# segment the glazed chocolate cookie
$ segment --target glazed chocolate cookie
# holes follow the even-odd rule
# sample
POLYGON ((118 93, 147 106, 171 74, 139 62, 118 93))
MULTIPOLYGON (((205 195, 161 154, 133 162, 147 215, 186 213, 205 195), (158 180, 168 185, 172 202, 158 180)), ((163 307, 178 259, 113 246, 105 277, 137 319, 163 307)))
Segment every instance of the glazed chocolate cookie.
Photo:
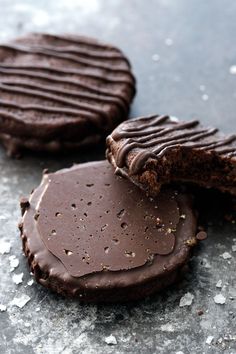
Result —
POLYGON ((67 148, 68 143, 76 148, 88 144, 95 143, 103 138, 118 124, 128 116, 129 107, 135 93, 135 80, 129 62, 120 50, 110 45, 104 44, 92 39, 73 35, 67 36, 43 34, 31 34, 25 37, 17 39, 9 43, 0 45, 0 138, 10 155, 17 155, 22 148, 37 150, 58 150, 67 148))
POLYGON ((21 205, 23 217, 20 226, 23 248, 31 270, 40 284, 66 296, 78 297, 81 301, 99 302, 127 301, 141 298, 161 289, 174 282, 189 258, 191 247, 197 243, 196 230, 196 217, 192 207, 192 197, 168 188, 155 199, 149 198, 129 181, 114 175, 112 167, 107 161, 101 161, 79 165, 50 174, 44 174, 41 185, 34 191, 29 200, 22 200, 21 205))
POLYGON ((130 120, 118 126, 107 139, 107 157, 112 164, 116 168, 116 173, 129 178, 136 184, 147 191, 151 195, 158 193, 161 186, 172 181, 183 181, 196 183, 201 186, 209 188, 216 188, 222 191, 236 195, 236 135, 224 135, 214 128, 208 128, 204 127, 196 120, 184 122, 172 117, 155 115, 144 118, 145 117, 130 120))

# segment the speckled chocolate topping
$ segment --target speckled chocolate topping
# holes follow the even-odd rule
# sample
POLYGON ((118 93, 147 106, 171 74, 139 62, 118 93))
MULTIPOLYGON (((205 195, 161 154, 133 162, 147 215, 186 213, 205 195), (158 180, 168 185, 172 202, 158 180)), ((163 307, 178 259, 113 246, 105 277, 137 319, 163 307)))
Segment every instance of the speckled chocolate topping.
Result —
POLYGON ((20 227, 24 251, 28 258, 29 264, 38 282, 63 294, 71 296, 77 296, 86 301, 122 301, 140 298, 162 288, 176 280, 179 271, 187 261, 192 246, 196 244, 196 218, 193 211, 190 197, 169 189, 162 193, 155 199, 147 198, 144 193, 128 181, 114 175, 112 168, 106 161, 76 165, 70 169, 61 170, 53 174, 45 174, 41 184, 33 193, 28 201, 22 201, 23 220, 20 227))
POLYGON ((107 139, 107 157, 116 169, 116 173, 120 174, 129 178, 134 182, 143 188, 154 194, 159 191, 161 185, 173 181, 185 181, 197 183, 205 187, 213 187, 236 195, 236 134, 226 136, 221 133, 215 128, 208 128, 204 127, 196 120, 185 122, 166 116, 155 116, 143 117, 127 121, 119 125, 107 139))
POLYGON ((23 38, 19 38, 7 44, 0 44, 0 91, 1 95, 0 102, 0 133, 9 135, 13 137, 11 144, 4 141, 9 153, 14 155, 19 151, 20 146, 38 150, 52 140, 79 142, 95 135, 103 136, 112 130, 118 123, 127 118, 129 107, 135 92, 135 81, 131 71, 129 62, 120 50, 110 45, 104 44, 92 39, 79 36, 60 36, 45 34, 31 34, 23 38), (24 144, 29 139, 35 139, 39 144, 24 144), (14 146, 16 139, 21 140, 14 146))

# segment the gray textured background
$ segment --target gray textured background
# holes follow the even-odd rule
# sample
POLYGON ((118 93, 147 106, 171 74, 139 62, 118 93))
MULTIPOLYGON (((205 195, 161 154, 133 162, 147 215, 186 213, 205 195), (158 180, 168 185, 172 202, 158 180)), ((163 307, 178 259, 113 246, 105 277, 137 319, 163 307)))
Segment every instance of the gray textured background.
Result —
MULTIPOLYGON (((67 353, 169 353, 188 354, 219 353, 236 354, 236 252, 232 248, 236 243, 236 225, 224 219, 221 210, 222 201, 218 197, 213 206, 208 205, 209 237, 196 251, 190 263, 190 271, 180 284, 150 299, 134 304, 102 306, 83 306, 74 301, 66 300, 47 291, 37 284, 27 285, 30 276, 23 256, 16 226, 19 218, 18 198, 22 195, 27 195, 40 181, 42 168, 53 170, 70 165, 74 162, 102 158, 103 153, 92 152, 89 156, 74 155, 60 159, 28 155, 20 161, 9 160, 1 148, 0 153, 0 238, 11 244, 11 253, 0 255, 0 304, 7 306, 6 311, 0 312, 0 353, 67 353), (179 307, 180 298, 187 292, 194 294, 194 301, 190 307, 179 307), (12 304, 15 298, 26 294, 30 297, 30 301, 21 309, 12 304), (9 267, 9 258, 13 254, 19 259, 19 266, 11 273, 9 267), (224 305, 215 304, 214 295, 222 293, 226 300, 224 305), (12 276, 23 272, 23 281, 17 286, 13 281, 12 276), (108 345, 105 340, 111 333, 116 339, 117 345, 108 345), (230 252, 231 258, 225 260, 222 256, 223 252, 230 252), (222 279, 222 288, 216 288, 216 282, 222 279), (197 314, 198 310, 204 310, 202 317, 197 314)), ((177 0, 128 0, 36 0, 0 0, 0 39, 4 40, 31 31, 74 32, 95 36, 120 46, 130 58, 138 81, 138 92, 131 112, 132 116, 155 112, 167 113, 187 119, 198 117, 206 124, 216 125, 227 132, 236 131, 235 111, 236 105, 236 75, 230 74, 230 67, 236 64, 236 2, 225 0, 177 0)))

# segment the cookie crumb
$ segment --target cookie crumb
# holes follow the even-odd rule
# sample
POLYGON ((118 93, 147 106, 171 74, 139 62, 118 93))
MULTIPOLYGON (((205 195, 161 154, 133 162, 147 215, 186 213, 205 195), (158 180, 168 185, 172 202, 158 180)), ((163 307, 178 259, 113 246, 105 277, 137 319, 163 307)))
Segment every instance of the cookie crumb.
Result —
POLYGON ((204 311, 202 310, 198 310, 197 312, 198 316, 202 316, 204 313, 204 311))
POLYGON ((23 197, 20 199, 20 209, 21 207, 22 217, 25 212, 30 206, 29 200, 27 198, 23 197))
POLYGON ((204 231, 199 231, 196 236, 197 240, 202 241, 206 239, 207 237, 207 233, 204 231))

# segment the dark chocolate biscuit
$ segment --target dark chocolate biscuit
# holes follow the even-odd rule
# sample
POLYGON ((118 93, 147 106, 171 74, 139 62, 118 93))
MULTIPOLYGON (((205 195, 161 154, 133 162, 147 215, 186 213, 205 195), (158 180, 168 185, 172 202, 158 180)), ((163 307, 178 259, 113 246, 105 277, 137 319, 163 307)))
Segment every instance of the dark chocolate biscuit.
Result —
POLYGON ((127 301, 141 298, 161 289, 174 282, 177 278, 181 269, 186 263, 190 254, 191 247, 197 243, 196 230, 196 217, 192 207, 192 197, 168 188, 156 198, 149 198, 129 181, 114 175, 113 170, 107 161, 103 161, 79 165, 50 174, 44 174, 41 184, 33 193, 29 200, 25 199, 21 201, 21 206, 23 217, 20 227, 24 250, 31 270, 40 284, 64 295, 76 297, 83 301, 97 302, 127 301))
POLYGON ((130 104, 135 94, 135 80, 131 70, 130 63, 120 50, 110 45, 104 44, 92 39, 70 35, 31 34, 6 44, 0 44, 0 136, 10 155, 18 154, 21 148, 44 150, 54 142, 57 149, 66 148, 68 141, 76 147, 81 144, 95 142, 109 133, 118 123, 127 118, 130 104), (34 144, 27 142, 33 140, 34 144))
POLYGON ((144 118, 144 117, 133 119, 119 125, 107 139, 107 157, 115 168, 117 174, 127 177, 142 188, 148 191, 149 194, 154 195, 159 192, 161 185, 174 181, 183 181, 196 183, 201 186, 209 188, 216 188, 222 191, 236 195, 236 135, 224 135, 214 128, 208 128, 204 127, 196 120, 184 122, 172 117, 155 115, 144 118))

